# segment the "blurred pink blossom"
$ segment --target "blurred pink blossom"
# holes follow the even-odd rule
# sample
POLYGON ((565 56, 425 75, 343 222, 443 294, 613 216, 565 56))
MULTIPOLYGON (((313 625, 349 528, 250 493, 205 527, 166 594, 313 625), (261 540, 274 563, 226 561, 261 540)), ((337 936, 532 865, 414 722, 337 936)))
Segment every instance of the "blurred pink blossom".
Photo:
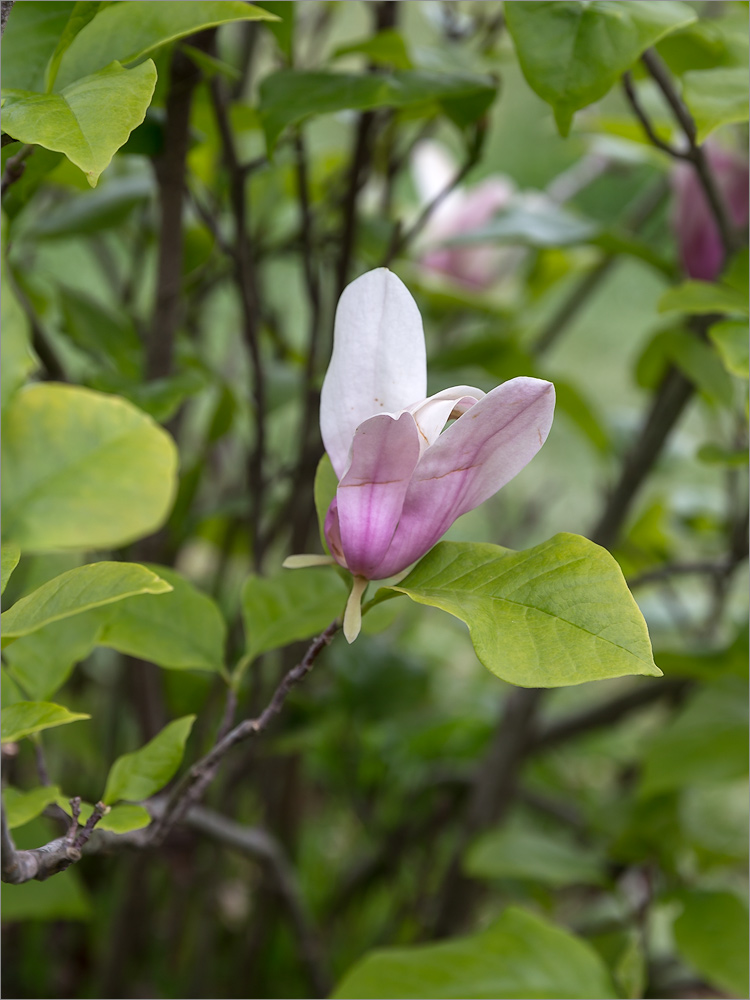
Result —
MULTIPOLYGON (((514 188, 510 180, 495 175, 469 188, 459 186, 438 204, 422 234, 420 262, 425 268, 448 276, 457 282, 471 288, 486 289, 496 281, 511 254, 515 260, 514 252, 502 247, 483 245, 445 247, 440 245, 453 238, 483 228, 499 210, 507 206, 514 194, 514 188)), ((443 146, 427 139, 417 145, 412 160, 412 172, 421 203, 428 204, 448 186, 457 171, 457 166, 443 146)))
MULTIPOLYGON (((672 173, 672 184, 674 194, 672 224, 678 243, 681 260, 685 271, 691 278, 712 282, 720 273, 724 263, 724 251, 716 222, 694 167, 688 163, 679 163, 672 173)), ((708 141, 703 148, 731 222, 739 228, 748 223, 748 186, 750 178, 747 159, 708 141)))

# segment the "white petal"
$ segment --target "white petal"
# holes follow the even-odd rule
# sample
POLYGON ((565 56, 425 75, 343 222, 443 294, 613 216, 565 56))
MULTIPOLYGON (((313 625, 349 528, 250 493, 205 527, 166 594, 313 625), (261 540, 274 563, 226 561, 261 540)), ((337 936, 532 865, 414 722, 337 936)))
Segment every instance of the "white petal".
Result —
POLYGON ((414 418, 420 433, 420 441, 421 451, 433 444, 438 437, 452 413, 456 411, 458 417, 486 394, 480 389, 468 386, 456 386, 444 390, 426 399, 407 408, 414 418))
POLYGON ((396 413, 426 396, 426 369, 425 346, 421 317, 415 301, 402 282, 390 270, 379 268, 363 275, 346 287, 339 301, 335 317, 333 354, 321 391, 320 423, 324 445, 339 479, 344 475, 348 462, 349 450, 357 427, 365 420, 378 413, 396 413))

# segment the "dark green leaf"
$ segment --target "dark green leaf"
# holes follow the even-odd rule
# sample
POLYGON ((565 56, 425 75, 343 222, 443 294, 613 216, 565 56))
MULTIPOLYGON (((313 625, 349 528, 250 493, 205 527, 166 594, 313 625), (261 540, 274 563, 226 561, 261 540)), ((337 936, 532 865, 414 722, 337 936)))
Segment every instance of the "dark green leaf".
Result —
POLYGON ((602 98, 647 48, 668 34, 694 21, 697 15, 687 4, 668 0, 653 2, 634 0, 626 4, 594 0, 590 2, 511 2, 503 5, 507 22, 525 78, 534 91, 553 108, 560 134, 567 135, 575 112, 602 98))
POLYGON ((244 584, 242 595, 242 609, 246 640, 246 654, 252 659, 263 653, 295 641, 309 638, 324 630, 336 617, 342 614, 346 598, 346 592, 337 573, 328 567, 289 570, 274 578, 250 576, 244 584))

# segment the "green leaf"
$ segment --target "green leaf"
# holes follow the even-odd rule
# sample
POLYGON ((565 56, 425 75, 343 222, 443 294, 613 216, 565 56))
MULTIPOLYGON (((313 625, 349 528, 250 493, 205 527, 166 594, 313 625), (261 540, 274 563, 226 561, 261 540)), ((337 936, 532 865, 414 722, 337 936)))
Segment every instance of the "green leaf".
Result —
POLYGON ((12 7, 3 36, 2 81, 4 87, 35 91, 44 91, 45 69, 63 33, 76 4, 62 0, 53 3, 35 0, 27 0, 12 7))
POLYGON ((675 942, 680 953, 698 972, 712 983, 738 997, 742 997, 749 994, 747 941, 750 930, 747 904, 731 892, 719 891, 694 891, 683 895, 684 908, 674 925, 675 942))
POLYGON ((746 65, 738 67, 724 67, 692 71, 684 74, 683 81, 683 96, 694 118, 697 128, 697 141, 700 145, 718 127, 725 124, 747 122, 749 114, 748 79, 746 65))
POLYGON ((696 20, 696 14, 687 4, 665 0, 661 2, 589 2, 511 2, 504 3, 505 15, 523 73, 530 87, 545 101, 552 106, 559 131, 564 136, 568 134, 574 113, 603 97, 647 48, 670 33, 696 20))
POLYGON ((4 593, 7 584, 20 559, 20 548, 14 543, 11 542, 7 543, 3 543, 1 551, 2 579, 0 593, 4 593))
POLYGON ((471 845, 464 859, 464 869, 471 877, 488 879, 503 878, 526 879, 557 887, 579 884, 601 885, 603 881, 603 860, 589 848, 578 845, 568 838, 556 834, 552 836, 524 826, 516 825, 484 833, 471 845))
POLYGON ((395 69, 407 70, 413 68, 413 64, 403 37, 399 32, 393 29, 385 29, 372 36, 359 41, 339 46, 333 51, 332 58, 336 59, 351 54, 359 54, 367 56, 370 62, 381 65, 391 66, 395 69))
POLYGON ((63 878, 54 877, 42 882, 33 880, 20 885, 2 884, 2 901, 3 921, 10 923, 26 920, 44 921, 63 920, 89 920, 93 915, 92 906, 87 892, 77 873, 68 871, 63 878))
POLYGON ((59 290, 59 299, 65 323, 66 333, 77 346, 89 353, 109 369, 134 380, 141 376, 141 364, 142 346, 134 325, 126 316, 106 308, 94 298, 63 286, 59 290))
POLYGON ((3 789, 3 799, 9 828, 14 829, 24 825, 41 814, 46 807, 57 799, 60 794, 58 786, 43 786, 24 792, 9 786, 3 789))
POLYGON ((288 63, 292 62, 294 33, 296 18, 296 5, 294 0, 260 0, 254 5, 276 16, 279 20, 267 22, 267 28, 274 37, 282 54, 288 63))
POLYGON ((750 373, 750 353, 748 343, 748 331, 746 323, 725 321, 714 324, 709 331, 709 337, 718 350, 725 367, 730 374, 747 379, 750 373))
POLYGON ((3 250, 0 265, 0 280, 3 292, 0 301, 0 325, 3 332, 0 341, 0 387, 3 409, 9 403, 13 395, 25 382, 28 376, 37 366, 37 360, 30 344, 28 319, 18 299, 6 259, 5 249, 6 241, 6 220, 3 215, 2 225, 3 235, 3 250))
POLYGON ((747 315, 748 309, 747 295, 726 285, 697 281, 687 281, 666 291, 658 302, 659 313, 678 312, 692 314, 726 313, 747 315))
POLYGON ((63 153, 84 172, 90 185, 94 188, 101 173, 109 164, 114 154, 126 141, 132 130, 143 121, 156 84, 156 69, 152 61, 148 60, 130 71, 115 62, 98 72, 75 81, 59 93, 42 94, 19 90, 3 92, 6 98, 3 108, 3 131, 22 142, 39 145, 63 153))
POLYGON ((747 861, 750 830, 748 822, 747 793, 747 779, 742 778, 729 782, 685 787, 680 799, 679 814, 682 831, 685 838, 692 845, 720 856, 747 861))
POLYGON ((564 1000, 589 998, 603 1000, 617 996, 605 966, 594 950, 582 940, 523 910, 511 907, 489 929, 477 934, 441 943, 379 950, 366 955, 345 976, 332 995, 332 1000, 342 1000, 366 997, 399 1000, 451 1000, 455 998, 493 1000, 523 997, 564 1000))
MULTIPOLYGON (((129 217, 135 207, 147 204, 154 193, 154 184, 147 175, 125 176, 110 177, 107 184, 68 198, 30 222, 25 229, 25 234, 35 239, 60 239, 102 232, 120 225, 129 217)), ((104 308, 98 300, 80 291, 62 286, 61 293, 98 305, 100 309, 104 308)), ((119 314, 120 324, 128 324, 127 318, 119 314)), ((115 309, 109 309, 109 315, 113 314, 115 309)))
POLYGON ((123 803, 113 806, 110 810, 97 824, 97 828, 118 834, 122 834, 147 827, 151 821, 150 815, 144 807, 137 805, 123 803))
POLYGON ((653 660, 647 627, 614 558, 604 549, 580 536, 560 533, 548 541, 520 553, 490 544, 442 542, 435 546, 400 584, 389 589, 406 594, 414 601, 440 608, 467 623, 478 658, 489 670, 508 682, 529 687, 554 687, 631 674, 661 675, 653 660))
POLYGON ((647 346, 638 362, 636 372, 639 383, 648 387, 655 387, 664 375, 669 364, 674 364, 709 398, 719 403, 732 404, 734 396, 732 380, 716 353, 709 345, 684 328, 659 331, 647 346))
POLYGON ((110 770, 102 800, 110 805, 120 799, 133 800, 146 799, 164 787, 176 772, 182 760, 186 743, 196 716, 187 715, 169 724, 140 750, 117 757, 110 770))
POLYGON ((91 715, 71 712, 63 706, 48 702, 40 702, 22 701, 1 710, 0 717, 3 743, 15 742, 36 732, 81 720, 89 719, 91 715))
MULTIPOLYGON (((96 829, 121 834, 144 828, 150 824, 151 816, 145 808, 139 805, 122 803, 111 807, 97 823, 96 829)), ((85 824, 93 812, 94 806, 90 803, 82 801, 80 805, 79 824, 85 824)), ((72 816, 70 800, 58 794, 56 799, 57 803, 68 815, 72 816)))
POLYGON ((58 72, 61 59, 75 37, 82 28, 86 26, 100 10, 101 4, 96 0, 89 2, 82 0, 74 4, 73 9, 47 65, 45 73, 44 88, 46 92, 51 92, 58 72))
POLYGON ((30 594, 18 600, 9 610, 2 613, 3 642, 34 632, 53 622, 139 594, 161 595, 173 588, 153 572, 136 563, 97 562, 72 569, 51 580, 30 594))
POLYGON ((3 528, 5 535, 19 544, 23 551, 35 552, 59 549, 92 549, 119 547, 160 528, 171 509, 176 488, 177 453, 173 440, 153 420, 124 400, 78 387, 46 383, 30 386, 15 395, 6 411, 2 426, 3 528))
POLYGON ((738 679, 727 677, 720 682, 706 687, 697 692, 675 718, 662 729, 649 745, 645 755, 641 794, 648 796, 688 786, 710 785, 747 774, 748 711, 747 698, 747 685, 738 679))
POLYGON ((280 70, 264 78, 259 87, 261 120, 270 153, 283 129, 314 114, 327 114, 347 109, 366 110, 382 107, 403 108, 433 103, 461 126, 469 124, 485 112, 495 97, 496 85, 484 78, 404 70, 382 75, 334 73, 323 71, 280 70))
POLYGON ((251 575, 245 582, 242 593, 242 612, 246 638, 246 651, 248 658, 253 659, 262 653, 296 641, 309 638, 321 632, 338 616, 342 615, 347 593, 338 574, 327 568, 311 568, 287 571, 274 578, 267 578, 251 575))
POLYGON ((75 665, 87 657, 97 644, 102 623, 95 612, 88 612, 55 622, 35 632, 16 640, 2 652, 13 680, 20 684, 28 697, 36 701, 48 701, 67 680, 75 665))
POLYGON ((648 977, 647 961, 643 945, 642 934, 633 929, 629 934, 627 943, 617 960, 614 970, 615 979, 621 990, 623 996, 631 1000, 639 1000, 644 994, 648 977))
POLYGON ((233 0, 163 0, 159 4, 147 0, 129 0, 129 3, 117 3, 109 5, 78 33, 62 58, 57 79, 57 89, 61 88, 82 77, 96 72, 116 60, 123 64, 132 63, 166 44, 208 28, 235 21, 272 20, 274 15, 250 4, 233 0))
POLYGON ((325 520, 328 509, 336 494, 338 483, 338 479, 327 454, 324 453, 317 466, 314 484, 314 498, 319 528, 320 539, 325 553, 330 553, 325 537, 325 520))
POLYGON ((226 627, 224 619, 215 602, 196 588, 177 572, 165 567, 149 566, 151 570, 166 581, 172 592, 158 598, 147 595, 129 598, 118 605, 107 618, 98 639, 98 643, 166 668, 219 671, 223 668, 226 627))

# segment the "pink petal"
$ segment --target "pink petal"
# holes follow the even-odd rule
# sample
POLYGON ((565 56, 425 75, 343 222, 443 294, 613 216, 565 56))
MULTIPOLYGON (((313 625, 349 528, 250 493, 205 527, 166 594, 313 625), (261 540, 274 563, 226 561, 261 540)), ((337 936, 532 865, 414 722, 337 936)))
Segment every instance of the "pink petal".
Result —
POLYGON ((322 387, 320 418, 323 441, 337 475, 341 478, 347 467, 350 447, 358 426, 377 413, 397 412, 426 396, 426 370, 425 347, 421 316, 414 300, 402 282, 386 268, 379 268, 363 275, 346 287, 339 301, 335 318, 333 355, 322 387))
MULTIPOLYGON (((673 224, 684 269, 691 278, 707 281, 713 281, 721 271, 724 261, 724 251, 717 225, 694 168, 688 164, 678 164, 672 175, 672 184, 675 194, 673 213, 673 224)), ((704 149, 720 193, 732 221, 736 227, 746 226, 748 219, 748 164, 746 160, 708 141, 704 149)))
POLYGON ((459 516, 478 506, 513 478, 536 454, 546 439, 552 422, 554 407, 554 388, 550 382, 520 376, 497 387, 476 403, 440 436, 434 445, 425 451, 410 481, 397 529, 385 557, 372 571, 371 578, 382 579, 399 572, 427 552, 459 516))
POLYGON ((336 499, 336 509, 331 516, 329 544, 334 555, 338 557, 336 548, 342 553, 347 567, 352 573, 370 579, 374 569, 386 555, 401 515, 408 486, 420 455, 419 435, 415 421, 409 412, 397 417, 383 414, 372 417, 357 428, 352 447, 352 462, 346 474, 339 484, 336 499))

